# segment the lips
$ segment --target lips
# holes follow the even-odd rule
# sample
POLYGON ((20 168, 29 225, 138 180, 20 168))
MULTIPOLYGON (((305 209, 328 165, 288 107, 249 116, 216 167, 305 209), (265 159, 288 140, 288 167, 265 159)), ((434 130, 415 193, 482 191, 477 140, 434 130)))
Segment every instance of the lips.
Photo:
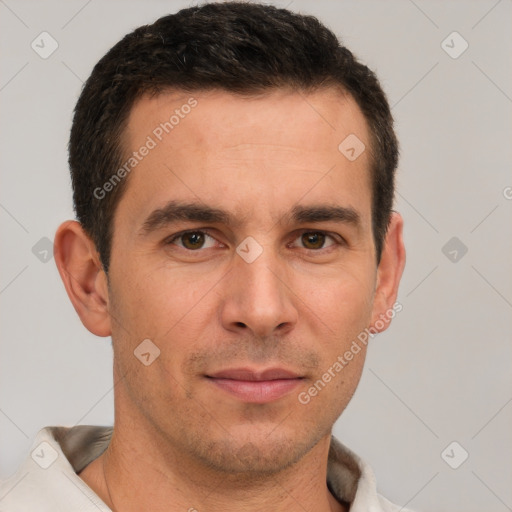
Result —
POLYGON ((286 379, 294 379, 301 377, 297 374, 284 369, 276 368, 271 368, 260 371, 255 371, 243 368, 233 369, 224 370, 208 376, 214 378, 250 381, 266 381, 286 379))
POLYGON ((271 368, 263 370, 254 370, 246 368, 236 368, 223 370, 206 376, 212 384, 221 390, 243 402, 252 403, 263 403, 275 401, 283 397, 288 394, 299 385, 303 377, 296 373, 282 368, 271 368))

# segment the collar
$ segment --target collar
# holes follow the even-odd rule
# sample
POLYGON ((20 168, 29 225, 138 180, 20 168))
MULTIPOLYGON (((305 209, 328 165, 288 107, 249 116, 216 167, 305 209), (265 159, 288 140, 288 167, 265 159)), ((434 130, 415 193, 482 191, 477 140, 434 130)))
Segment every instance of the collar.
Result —
MULTIPOLYGON (((87 512, 111 512, 107 506, 77 474, 91 462, 103 453, 108 446, 113 432, 113 427, 80 425, 72 427, 55 426, 42 429, 38 434, 32 446, 31 453, 17 473, 0 485, 0 511, 9 512, 28 512, 30 506, 37 508, 38 512, 49 512, 59 508, 87 512)), ((374 475, 370 467, 355 454, 332 436, 328 459, 327 486, 338 501, 350 503, 350 512, 410 512, 391 503, 377 493, 374 475)))

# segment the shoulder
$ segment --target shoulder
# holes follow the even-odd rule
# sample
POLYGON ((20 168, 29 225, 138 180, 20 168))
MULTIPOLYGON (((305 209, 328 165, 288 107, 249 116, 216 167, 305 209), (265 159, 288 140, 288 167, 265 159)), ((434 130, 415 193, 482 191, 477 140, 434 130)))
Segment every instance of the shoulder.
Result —
POLYGON ((350 512, 413 512, 395 504, 378 494, 374 473, 369 465, 356 454, 332 436, 328 464, 328 484, 339 501, 347 501, 351 503, 350 512))
POLYGON ((104 449, 104 445, 108 443, 108 427, 80 426, 84 428, 47 427, 39 431, 25 460, 14 475, 0 483, 0 512, 53 512, 57 510, 75 510, 100 512, 106 512, 110 510, 77 474, 76 467, 104 449), (103 443, 94 442, 101 438, 103 443))

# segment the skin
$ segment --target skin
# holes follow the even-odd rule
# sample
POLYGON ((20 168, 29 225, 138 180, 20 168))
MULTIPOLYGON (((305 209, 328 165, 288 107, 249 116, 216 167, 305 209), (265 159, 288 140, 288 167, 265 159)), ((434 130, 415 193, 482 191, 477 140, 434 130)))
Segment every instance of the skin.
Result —
MULTIPOLYGON (((357 335, 393 307, 405 261, 401 216, 393 212, 380 263, 377 267, 372 229, 369 150, 351 163, 338 149, 340 142, 353 133, 369 147, 369 131, 363 115, 353 99, 331 88, 306 95, 281 89, 258 97, 244 98, 222 91, 194 93, 197 105, 130 173, 126 190, 116 210, 109 275, 107 280, 94 245, 75 220, 62 223, 55 238, 55 259, 71 300, 85 326, 97 336, 112 336, 114 355, 115 428, 109 448, 79 474, 111 509, 127 511, 240 510, 309 511, 348 510, 331 495, 326 484, 327 459, 332 426, 350 400, 360 379, 366 347, 306 405, 299 402, 298 393, 308 390, 349 347, 357 335), (206 376, 231 367, 258 370, 280 366, 301 376, 295 388, 276 400, 251 404, 222 390, 206 376), (145 218, 172 199, 208 205, 231 212, 238 224, 180 221, 141 235, 145 218), (353 209, 359 215, 359 223, 329 221, 310 223, 288 222, 286 215, 296 204, 305 206, 330 204, 353 209), (147 337, 160 349, 160 355, 147 367, 133 354, 136 347, 147 337), (250 235, 264 250, 254 262, 248 264, 235 250, 250 235), (188 237, 169 241, 177 232, 200 229, 209 231, 197 250, 188 237), (332 234, 312 244, 303 232, 332 234)), ((139 148, 156 127, 189 99, 188 93, 168 92, 138 100, 131 111, 124 142, 128 155, 139 148)))

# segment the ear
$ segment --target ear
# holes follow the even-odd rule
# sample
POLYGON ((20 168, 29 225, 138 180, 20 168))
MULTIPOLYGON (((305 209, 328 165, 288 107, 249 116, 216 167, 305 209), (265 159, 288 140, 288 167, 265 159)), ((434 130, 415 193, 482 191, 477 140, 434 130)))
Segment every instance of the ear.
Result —
POLYGON ((66 221, 60 225, 56 233, 54 243, 54 258, 68 295, 84 326, 95 335, 105 337, 111 334, 110 316, 108 309, 108 294, 107 277, 102 267, 95 245, 83 229, 80 223, 73 221, 66 221))
POLYGON ((402 309, 396 302, 399 284, 405 264, 405 250, 403 242, 403 219, 399 213, 393 212, 391 215, 389 224, 383 247, 381 258, 377 271, 376 287, 373 306, 371 326, 378 332, 386 330, 395 314, 402 309))

